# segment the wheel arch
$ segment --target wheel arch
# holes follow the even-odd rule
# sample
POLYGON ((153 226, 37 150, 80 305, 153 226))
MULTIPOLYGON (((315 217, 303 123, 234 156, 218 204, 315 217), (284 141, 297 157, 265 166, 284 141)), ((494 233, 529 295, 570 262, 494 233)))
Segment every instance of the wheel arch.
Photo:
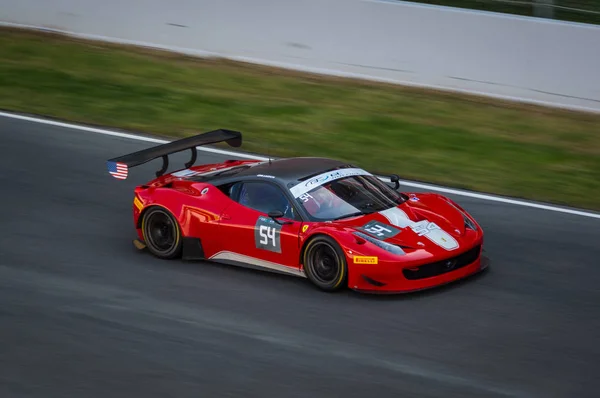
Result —
POLYGON ((347 266, 347 282, 350 283, 357 277, 357 272, 353 264, 354 256, 380 256, 380 254, 372 252, 357 242, 356 236, 350 231, 346 229, 340 229, 328 227, 319 227, 312 231, 310 235, 305 237, 301 245, 299 252, 299 263, 303 271, 305 266, 304 261, 305 253, 311 241, 320 236, 326 236, 333 239, 339 246, 345 258, 347 266))
POLYGON ((348 257, 347 248, 343 241, 335 232, 339 232, 340 231, 316 230, 310 235, 306 237, 301 247, 300 254, 300 263, 308 278, 314 283, 322 289, 329 291, 335 291, 339 289, 343 286, 348 286, 349 276, 349 268, 350 262, 348 257), (339 265, 343 267, 343 270, 338 274, 339 278, 333 285, 325 287, 322 282, 317 282, 308 274, 313 271, 308 270, 304 261, 306 254, 311 248, 312 243, 320 238, 326 241, 321 243, 332 246, 332 244, 338 248, 331 248, 336 251, 338 256, 342 256, 340 260, 344 263, 339 265))
MULTIPOLYGON (((312 234, 305 238, 302 244, 301 248, 299 252, 299 265, 300 263, 304 269, 304 256, 307 248, 310 243, 320 236, 325 236, 329 237, 333 239, 339 244, 338 240, 331 234, 324 231, 314 231, 312 234)), ((340 246, 343 251, 343 247, 341 244, 340 246)))
MULTIPOLYGON (((139 230, 142 226, 143 218, 146 213, 151 209, 155 207, 159 207, 164 209, 173 215, 173 216, 179 225, 180 229, 181 227, 181 222, 176 212, 175 212, 167 206, 164 205, 159 203, 150 203, 141 210, 137 220, 136 226, 139 230)), ((183 231, 181 231, 182 233, 183 235, 183 231)))
POLYGON ((316 229, 308 236, 304 240, 299 251, 299 264, 304 268, 304 256, 307 248, 311 241, 320 236, 326 236, 334 240, 335 242, 340 248, 344 254, 347 263, 349 264, 352 260, 348 253, 348 250, 354 250, 351 244, 353 237, 349 236, 347 231, 343 231, 335 230, 328 228, 324 228, 322 229, 316 229))
POLYGON ((183 249, 185 238, 181 224, 176 214, 166 206, 159 204, 152 203, 143 208, 140 212, 137 222, 138 228, 141 230, 140 235, 146 246, 153 254, 160 258, 169 259, 181 257, 183 249), (147 214, 153 210, 164 213, 174 222, 174 227, 176 231, 176 239, 172 247, 165 251, 161 252, 160 249, 153 248, 150 241, 146 241, 144 222, 147 214))

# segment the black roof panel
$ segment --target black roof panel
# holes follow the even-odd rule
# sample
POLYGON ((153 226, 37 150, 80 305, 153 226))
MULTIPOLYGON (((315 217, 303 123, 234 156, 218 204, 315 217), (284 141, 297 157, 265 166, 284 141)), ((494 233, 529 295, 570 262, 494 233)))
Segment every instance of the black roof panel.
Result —
POLYGON ((286 182, 293 182, 343 166, 347 166, 347 163, 336 160, 326 158, 310 157, 298 157, 294 158, 289 158, 272 160, 272 163, 266 162, 240 173, 240 175, 253 175, 260 174, 273 176, 286 182))
POLYGON ((189 180, 204 181, 211 181, 216 183, 219 180, 230 177, 240 178, 261 175, 272 176, 285 185, 302 180, 327 171, 342 167, 352 167, 347 163, 333 159, 314 157, 297 157, 293 158, 274 159, 270 162, 266 162, 255 164, 244 165, 213 175, 204 177, 200 176, 196 177, 190 177, 189 180))

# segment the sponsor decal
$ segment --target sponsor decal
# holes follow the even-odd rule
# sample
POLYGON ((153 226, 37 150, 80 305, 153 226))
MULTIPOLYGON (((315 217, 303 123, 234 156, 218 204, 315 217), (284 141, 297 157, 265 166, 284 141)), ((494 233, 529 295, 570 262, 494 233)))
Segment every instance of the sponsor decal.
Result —
POLYGON ((307 225, 303 225, 302 229, 302 233, 304 233, 308 230, 309 226, 307 225))
POLYGON ((274 252, 277 253, 281 253, 280 238, 280 234, 282 226, 269 217, 260 216, 255 225, 255 230, 254 234, 255 238, 255 244, 256 248, 274 252))
POLYGON ((385 224, 378 221, 371 221, 366 224, 358 228, 360 230, 366 232, 383 240, 390 238, 396 235, 402 231, 398 229, 385 224))
POLYGON ((135 206, 138 210, 138 211, 142 209, 143 208, 143 204, 142 203, 136 195, 133 202, 135 206))
POLYGON ((290 191, 295 198, 297 198, 313 189, 326 183, 332 181, 339 179, 357 175, 372 175, 371 173, 359 168, 347 168, 323 173, 300 183, 291 188, 290 191))
POLYGON ((459 247, 458 243, 452 236, 442 229, 436 224, 428 220, 424 220, 417 222, 410 220, 410 219, 405 212, 397 207, 396 207, 379 212, 379 213, 388 219, 390 223, 399 227, 404 228, 408 227, 419 236, 425 237, 439 246, 447 250, 453 250, 459 247))
POLYGON ((374 256, 354 256, 352 261, 356 264, 378 264, 378 257, 374 256))

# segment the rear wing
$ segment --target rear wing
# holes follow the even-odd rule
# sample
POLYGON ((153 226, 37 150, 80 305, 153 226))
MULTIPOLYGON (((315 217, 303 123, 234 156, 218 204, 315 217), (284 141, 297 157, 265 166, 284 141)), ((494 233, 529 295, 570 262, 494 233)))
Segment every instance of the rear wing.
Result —
POLYGON ((163 163, 161 169, 156 172, 156 177, 159 177, 165 173, 169 165, 168 155, 188 149, 191 149, 191 159, 184 165, 187 168, 191 167, 195 162, 197 158, 197 151, 196 147, 211 144, 222 142, 226 142, 233 147, 240 147, 242 143, 242 134, 237 131, 223 129, 219 129, 174 141, 111 159, 107 161, 108 172, 114 177, 123 180, 127 178, 129 169, 145 163, 160 157, 162 157, 163 163))

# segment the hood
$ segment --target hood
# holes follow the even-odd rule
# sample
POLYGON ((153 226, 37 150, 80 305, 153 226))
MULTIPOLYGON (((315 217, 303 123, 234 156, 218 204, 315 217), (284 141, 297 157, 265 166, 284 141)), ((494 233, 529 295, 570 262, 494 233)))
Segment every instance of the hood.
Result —
POLYGON ((395 207, 363 216, 335 221, 339 225, 366 234, 402 248, 406 251, 423 249, 433 254, 445 255, 449 252, 461 251, 468 245, 470 246, 475 236, 467 233, 463 213, 439 195, 431 194, 411 194, 409 200, 395 207))

